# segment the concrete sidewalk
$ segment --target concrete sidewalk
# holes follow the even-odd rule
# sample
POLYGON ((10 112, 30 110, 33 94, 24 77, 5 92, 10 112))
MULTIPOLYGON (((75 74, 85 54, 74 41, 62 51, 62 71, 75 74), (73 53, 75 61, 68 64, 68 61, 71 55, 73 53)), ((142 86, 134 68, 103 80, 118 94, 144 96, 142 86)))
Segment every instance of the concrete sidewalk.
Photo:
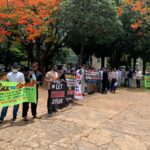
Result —
POLYGON ((6 117, 6 121, 0 125, 0 149, 7 150, 150 150, 150 92, 136 91, 131 91, 123 89, 118 90, 116 94, 110 94, 105 95, 97 94, 90 96, 84 97, 86 99, 75 102, 72 107, 68 107, 51 117, 47 117, 47 91, 42 89, 41 88, 38 109, 38 114, 43 118, 40 120, 33 120, 29 110, 30 119, 28 123, 24 123, 21 118, 22 110, 22 106, 20 105, 17 121, 12 124, 10 120, 12 116, 12 108, 9 108, 8 116, 6 117))

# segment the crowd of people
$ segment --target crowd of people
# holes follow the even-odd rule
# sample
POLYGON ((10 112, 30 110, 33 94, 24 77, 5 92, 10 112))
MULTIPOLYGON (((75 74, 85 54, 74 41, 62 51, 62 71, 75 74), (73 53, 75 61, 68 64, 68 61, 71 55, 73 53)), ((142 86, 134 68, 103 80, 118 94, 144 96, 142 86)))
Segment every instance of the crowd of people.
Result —
MULTIPOLYGON (((137 80, 136 81, 137 88, 140 88, 141 86, 142 72, 137 69, 135 72, 135 73, 130 69, 129 68, 123 69, 117 68, 119 69, 113 68, 115 69, 108 68, 104 68, 97 70, 93 68, 89 67, 88 67, 85 65, 84 64, 81 68, 81 74, 84 76, 86 70, 94 71, 98 71, 99 73, 100 79, 97 83, 96 86, 96 90, 94 91, 98 91, 102 93, 102 94, 106 94, 109 91, 113 93, 115 93, 117 87, 127 87, 131 88, 133 84, 133 80, 137 80)), ((83 82, 82 91, 84 91, 89 92, 88 90, 86 91, 86 87, 88 87, 88 83, 87 85, 85 78, 83 78, 83 82)), ((78 71, 79 72, 80 68, 78 71)))
MULTIPOLYGON (((54 81, 58 80, 61 82, 65 82, 65 73, 72 73, 82 75, 81 89, 83 96, 94 93, 95 92, 102 92, 100 93, 105 94, 109 91, 115 94, 117 86, 118 87, 123 86, 131 88, 132 86, 132 81, 134 77, 136 80, 137 88, 140 88, 141 86, 140 82, 142 78, 142 74, 138 69, 134 75, 131 69, 127 69, 125 70, 118 68, 120 69, 115 69, 104 68, 97 70, 96 69, 92 67, 88 67, 87 65, 83 65, 79 67, 76 67, 76 65, 71 65, 73 66, 69 67, 65 64, 61 66, 53 65, 51 66, 49 70, 44 77, 40 71, 39 70, 39 66, 37 62, 33 62, 31 66, 31 70, 26 73, 25 74, 19 71, 19 67, 18 63, 14 63, 12 66, 12 70, 3 78, 4 81, 15 82, 31 82, 32 80, 36 81, 36 89, 37 87, 36 94, 36 103, 31 103, 31 109, 32 115, 34 119, 38 119, 42 118, 37 115, 38 95, 38 88, 44 84, 46 85, 48 93, 47 105, 47 109, 48 115, 52 115, 53 113, 57 112, 57 106, 52 104, 52 102, 50 98, 51 85, 54 81), (99 75, 99 80, 93 83, 89 83, 86 81, 85 74, 87 70, 92 72, 96 71, 99 75)), ((28 117, 29 103, 24 101, 23 105, 22 116, 24 120, 24 121, 28 121, 28 117)), ((2 123, 7 114, 8 106, 2 108, 0 116, 0 123, 2 123)), ((19 104, 14 106, 13 111, 13 116, 12 121, 14 121, 17 119, 17 115, 19 107, 19 104)), ((65 105, 68 105, 68 102, 66 100, 65 105)))

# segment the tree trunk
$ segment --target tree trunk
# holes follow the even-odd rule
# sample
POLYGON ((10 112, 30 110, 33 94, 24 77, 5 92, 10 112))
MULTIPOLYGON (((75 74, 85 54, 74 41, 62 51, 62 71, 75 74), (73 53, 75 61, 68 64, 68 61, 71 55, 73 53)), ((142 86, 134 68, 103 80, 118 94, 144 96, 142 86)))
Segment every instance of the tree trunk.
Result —
POLYGON ((84 42, 82 40, 81 45, 81 47, 79 59, 79 64, 82 65, 83 64, 83 60, 84 48, 84 42))
POLYGON ((144 58, 143 60, 143 72, 144 76, 146 72, 146 62, 144 58))
POLYGON ((131 57, 128 57, 128 63, 127 61, 128 66, 127 67, 131 68, 131 59, 132 61, 131 57))
POLYGON ((102 68, 105 67, 105 56, 103 56, 105 55, 101 56, 101 66, 102 68))
POLYGON ((45 59, 46 60, 45 63, 45 73, 49 71, 49 67, 48 58, 48 54, 45 59))
POLYGON ((5 62, 5 72, 8 72, 8 67, 10 62, 9 59, 10 52, 9 47, 10 49, 10 43, 8 43, 7 48, 5 62))
POLYGON ((43 63, 40 61, 44 61, 44 59, 42 59, 42 54, 43 56, 41 47, 40 43, 40 39, 37 39, 35 44, 36 46, 36 58, 35 56, 37 62, 38 61, 39 63, 43 63))
POLYGON ((135 56, 133 59, 133 72, 135 72, 136 68, 136 60, 137 60, 135 56))
POLYGON ((31 44, 29 44, 26 46, 28 54, 28 68, 30 68, 31 63, 34 61, 33 50, 34 45, 30 43, 31 44))

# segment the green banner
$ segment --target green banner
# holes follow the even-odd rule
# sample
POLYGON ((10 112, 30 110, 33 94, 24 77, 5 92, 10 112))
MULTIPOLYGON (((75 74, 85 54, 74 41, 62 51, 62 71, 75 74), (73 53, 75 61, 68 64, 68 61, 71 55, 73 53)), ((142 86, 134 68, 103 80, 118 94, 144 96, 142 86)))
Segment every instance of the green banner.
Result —
POLYGON ((145 75, 144 78, 144 87, 146 88, 150 88, 150 75, 145 75))
POLYGON ((2 82, 4 81, 0 82, 0 107, 9 106, 11 106, 25 102, 37 103, 36 102, 36 85, 35 81, 34 81, 27 83, 10 82, 2 82))

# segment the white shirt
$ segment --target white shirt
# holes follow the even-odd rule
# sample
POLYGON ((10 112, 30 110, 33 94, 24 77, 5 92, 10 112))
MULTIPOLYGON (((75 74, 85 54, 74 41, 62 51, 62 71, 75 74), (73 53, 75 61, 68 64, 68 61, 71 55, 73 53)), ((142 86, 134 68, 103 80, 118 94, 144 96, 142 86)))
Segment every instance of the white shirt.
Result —
POLYGON ((111 75, 112 79, 117 79, 118 75, 117 76, 117 72, 113 71, 111 75))
POLYGON ((117 79, 121 79, 122 77, 122 71, 118 70, 116 71, 118 76, 117 79))
POLYGON ((138 73, 137 71, 135 77, 137 80, 141 80, 142 76, 142 74, 139 70, 138 73))
POLYGON ((102 81, 103 79, 103 70, 100 71, 100 77, 102 81))
POLYGON ((50 89, 51 85, 52 84, 50 83, 55 81, 58 80, 59 76, 57 72, 55 71, 51 71, 47 72, 46 76, 47 80, 48 80, 52 81, 50 82, 48 82, 48 89, 50 89))
POLYGON ((11 72, 7 74, 7 79, 11 82, 25 82, 24 74, 20 72, 15 72, 17 73, 11 72))

